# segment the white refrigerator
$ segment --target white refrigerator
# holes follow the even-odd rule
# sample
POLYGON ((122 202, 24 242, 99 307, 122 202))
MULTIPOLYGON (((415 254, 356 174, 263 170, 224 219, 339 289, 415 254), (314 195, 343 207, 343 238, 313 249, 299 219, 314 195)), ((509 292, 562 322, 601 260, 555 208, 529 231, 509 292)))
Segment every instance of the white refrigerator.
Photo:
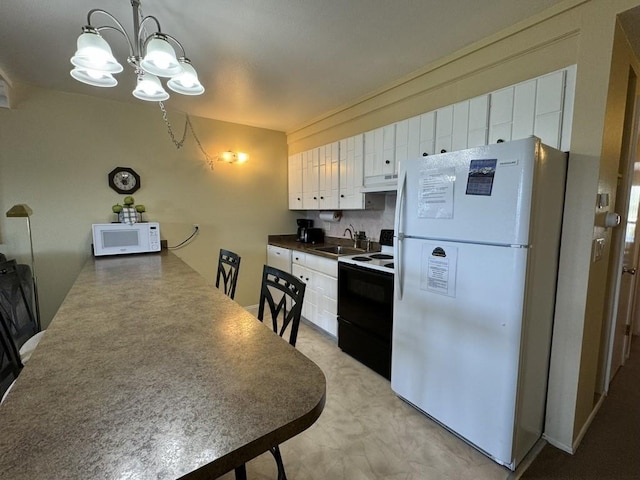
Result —
POLYGON ((541 437, 544 419, 567 162, 566 154, 541 144, 538 138, 531 138, 409 160, 400 165, 395 231, 395 290, 391 386, 399 396, 499 463, 513 470, 541 437))

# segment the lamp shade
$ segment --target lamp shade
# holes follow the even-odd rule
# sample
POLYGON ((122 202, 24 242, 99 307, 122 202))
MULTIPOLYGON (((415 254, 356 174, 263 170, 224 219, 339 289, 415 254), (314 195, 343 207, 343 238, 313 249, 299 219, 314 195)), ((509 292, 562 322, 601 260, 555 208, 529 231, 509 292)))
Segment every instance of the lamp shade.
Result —
POLYGON ((177 75, 173 76, 167 83, 167 86, 172 90, 178 93, 186 95, 201 95, 205 90, 199 81, 197 73, 189 61, 185 59, 180 61, 183 71, 177 75))
POLYGON ((85 31, 78 37, 77 44, 77 50, 70 61, 74 66, 85 69, 89 69, 112 74, 123 71, 123 67, 115 58, 108 43, 97 33, 85 31))
POLYGON ((99 87, 113 87, 117 85, 117 80, 113 77, 111 73, 77 67, 70 71, 70 74, 73 78, 83 83, 99 87))
POLYGON ((148 74, 139 75, 136 88, 132 93, 135 97, 142 100, 151 101, 163 101, 169 98, 169 94, 164 90, 158 78, 154 75, 146 73, 148 74))
POLYGON ((15 218, 20 218, 29 217, 33 214, 32 210, 28 205, 24 204, 17 204, 12 207, 6 212, 6 217, 15 218))
POLYGON ((147 43, 146 54, 140 63, 141 68, 147 72, 157 76, 166 77, 172 77, 182 72, 182 68, 176 57, 173 47, 161 35, 157 35, 147 43))

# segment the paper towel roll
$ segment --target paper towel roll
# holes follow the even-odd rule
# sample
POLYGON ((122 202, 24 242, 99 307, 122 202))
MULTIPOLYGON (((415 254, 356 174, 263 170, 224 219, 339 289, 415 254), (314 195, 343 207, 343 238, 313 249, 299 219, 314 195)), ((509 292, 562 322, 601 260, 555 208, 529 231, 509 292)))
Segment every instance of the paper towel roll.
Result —
POLYGON ((320 220, 330 222, 337 222, 340 220, 342 216, 342 212, 338 211, 322 211, 319 215, 320 220))

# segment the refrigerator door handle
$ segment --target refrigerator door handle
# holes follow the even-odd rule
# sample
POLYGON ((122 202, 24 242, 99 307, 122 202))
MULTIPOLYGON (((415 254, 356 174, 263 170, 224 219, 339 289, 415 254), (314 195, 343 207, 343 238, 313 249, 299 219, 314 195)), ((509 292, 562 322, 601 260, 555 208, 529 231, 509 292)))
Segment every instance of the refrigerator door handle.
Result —
POLYGON ((402 229, 403 210, 405 198, 405 191, 407 174, 406 170, 404 170, 398 184, 397 202, 396 206, 395 231, 397 232, 396 239, 394 243, 395 272, 394 279, 394 289, 396 293, 396 298, 401 301, 403 294, 403 286, 402 281, 403 277, 402 270, 402 243, 404 239, 404 233, 402 229))

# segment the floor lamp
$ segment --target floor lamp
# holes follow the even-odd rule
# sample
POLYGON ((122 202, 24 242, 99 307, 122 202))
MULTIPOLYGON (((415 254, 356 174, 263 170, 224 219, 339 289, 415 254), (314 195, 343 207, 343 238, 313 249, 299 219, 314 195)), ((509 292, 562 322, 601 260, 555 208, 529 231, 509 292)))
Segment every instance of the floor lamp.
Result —
POLYGON ((36 275, 32 236, 30 222, 30 217, 33 213, 30 207, 25 204, 17 204, 6 212, 6 217, 13 218, 26 218, 27 222, 27 229, 29 237, 31 260, 32 280, 33 284, 36 318, 39 332, 41 327, 40 311, 36 275))

